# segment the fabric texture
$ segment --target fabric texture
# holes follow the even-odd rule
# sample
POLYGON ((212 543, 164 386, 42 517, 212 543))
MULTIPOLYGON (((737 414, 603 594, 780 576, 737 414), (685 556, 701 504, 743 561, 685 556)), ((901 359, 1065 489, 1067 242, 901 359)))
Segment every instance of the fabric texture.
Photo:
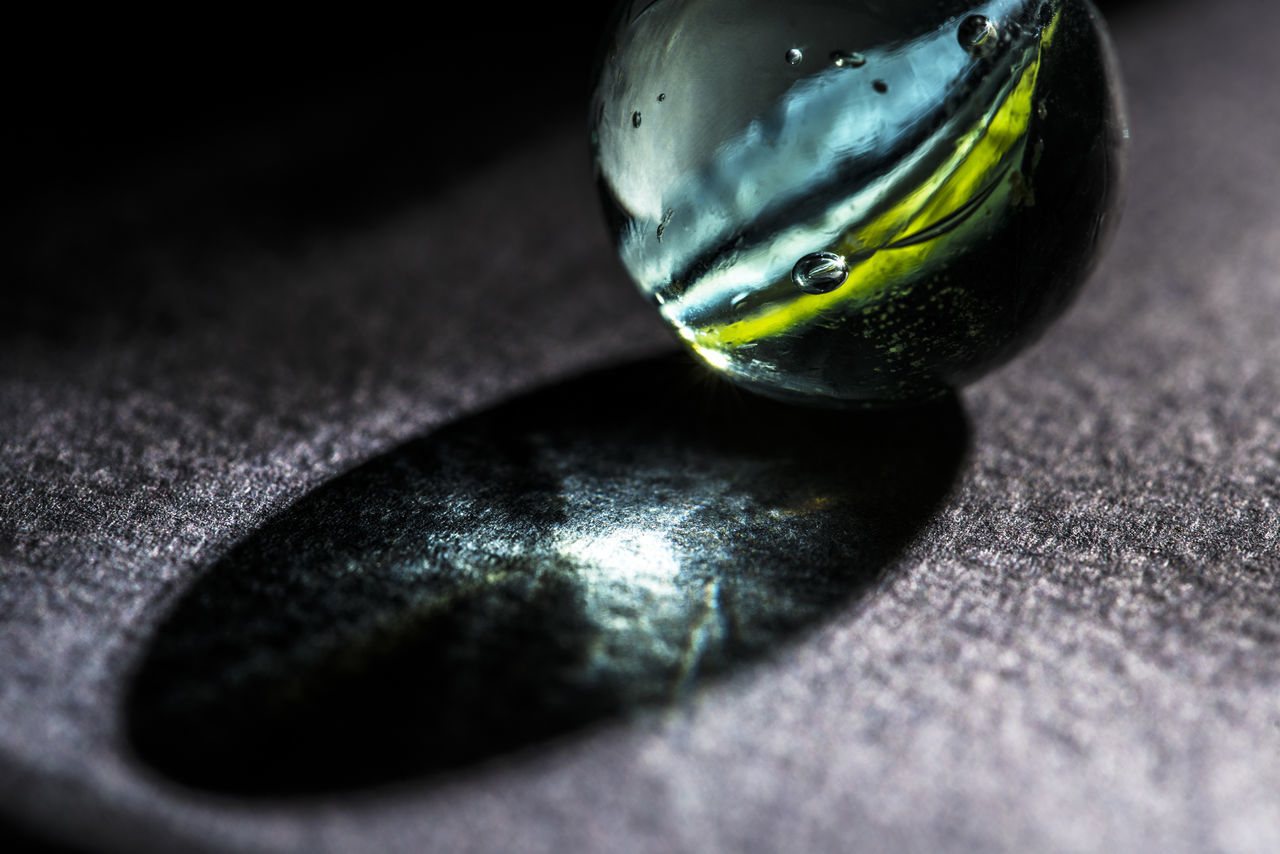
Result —
MULTIPOLYGON (((90 851, 1280 851, 1280 123, 1273 57, 1280 5, 1254 0, 1106 5, 1127 87, 1132 135, 1127 208, 1113 245, 1077 305, 1028 352, 903 431, 810 420, 832 443, 856 436, 837 467, 888 496, 883 504, 847 493, 867 527, 842 531, 830 515, 808 530, 780 511, 829 473, 799 450, 783 452, 750 483, 732 480, 732 460, 768 454, 660 420, 666 382, 684 389, 669 335, 620 272, 597 209, 580 121, 559 123, 479 169, 431 179, 429 191, 332 220, 316 211, 253 217, 308 164, 249 135, 219 142, 43 213, 16 276, 23 292, 0 322, 0 812, 13 839, 90 851), (661 580, 620 587, 595 575, 573 588, 525 588, 510 565, 456 581, 469 594, 438 612, 401 569, 455 558, 472 528, 450 509, 491 515, 488 495, 508 499, 484 530, 566 530, 581 562, 594 518, 629 526, 628 554, 645 556, 644 519, 692 566, 713 542, 726 558, 667 598, 661 580), (629 657, 637 624, 647 639, 702 638, 724 652, 704 678, 667 672, 688 650, 629 657), (703 541, 607 494, 613 476, 661 506, 695 495, 703 541), (693 625, 705 590, 735 595, 740 623, 721 634, 642 622, 670 610, 693 625), (557 657, 586 637, 617 680, 602 687, 557 657), (580 613, 615 613, 617 625, 585 635, 565 628, 580 613), (794 538, 794 567, 756 539, 772 530, 794 538), (520 494, 580 497, 552 508, 519 504, 520 494), (235 734, 272 714, 248 750, 235 734), (562 610, 560 596, 582 596, 593 611, 562 610), (440 730, 415 741, 415 721, 440 730), (324 571, 303 567, 314 546, 324 571), (443 636, 458 655, 435 655, 443 636)), ((711 395, 676 414, 732 431, 736 411, 769 419, 793 417, 711 395)))

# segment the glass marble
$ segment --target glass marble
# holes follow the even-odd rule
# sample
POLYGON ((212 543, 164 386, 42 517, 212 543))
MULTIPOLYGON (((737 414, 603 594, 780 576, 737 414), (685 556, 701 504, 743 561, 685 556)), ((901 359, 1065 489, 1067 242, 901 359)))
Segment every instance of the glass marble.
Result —
POLYGON ((591 144, 598 186, 622 265, 683 342, 706 363, 748 389, 773 397, 822 405, 875 407, 936 398, 998 366, 1030 342, 1067 307, 1095 264, 1119 212, 1126 130, 1118 75, 1102 19, 1087 0, 806 0, 640 0, 623 6, 601 59, 591 109, 591 144))

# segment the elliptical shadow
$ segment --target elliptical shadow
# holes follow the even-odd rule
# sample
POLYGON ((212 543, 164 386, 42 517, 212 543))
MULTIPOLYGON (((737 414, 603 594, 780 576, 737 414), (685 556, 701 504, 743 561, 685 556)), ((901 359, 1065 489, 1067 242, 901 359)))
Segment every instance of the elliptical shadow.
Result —
POLYGON ((160 626, 135 678, 126 706, 128 737, 140 760, 183 785, 241 795, 314 795, 428 776, 518 750, 613 716, 679 700, 708 679, 749 664, 865 591, 948 491, 968 444, 967 422, 957 398, 893 414, 805 411, 746 396, 710 379, 686 359, 659 358, 599 372, 514 400, 401 446, 313 491, 244 540, 197 581, 160 626))

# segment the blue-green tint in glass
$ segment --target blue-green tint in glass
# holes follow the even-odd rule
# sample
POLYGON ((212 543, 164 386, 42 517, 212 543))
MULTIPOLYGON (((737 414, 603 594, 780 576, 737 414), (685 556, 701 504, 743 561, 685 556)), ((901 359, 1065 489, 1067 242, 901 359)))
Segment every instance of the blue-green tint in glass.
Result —
POLYGON ((1118 82, 1101 19, 1087 0, 926 0, 815 2, 748 0, 658 0, 625 6, 600 67, 590 128, 598 181, 622 264, 684 342, 708 364, 749 388, 777 397, 831 405, 882 405, 935 397, 1008 359, 1062 312, 1091 269, 1117 213, 1125 129, 1118 82))

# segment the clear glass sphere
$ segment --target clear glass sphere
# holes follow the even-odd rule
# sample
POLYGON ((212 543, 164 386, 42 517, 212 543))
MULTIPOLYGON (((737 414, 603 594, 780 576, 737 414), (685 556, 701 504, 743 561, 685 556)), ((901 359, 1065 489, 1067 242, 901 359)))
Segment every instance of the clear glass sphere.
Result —
POLYGON ((828 405, 878 406, 934 398, 1003 362, 1061 313, 1089 273, 1118 213, 1126 132, 1119 83, 1102 19, 1087 0, 799 0, 640 0, 624 5, 602 60, 591 108, 592 153, 605 210, 623 266, 681 339, 705 362, 747 388, 775 397, 828 405))

